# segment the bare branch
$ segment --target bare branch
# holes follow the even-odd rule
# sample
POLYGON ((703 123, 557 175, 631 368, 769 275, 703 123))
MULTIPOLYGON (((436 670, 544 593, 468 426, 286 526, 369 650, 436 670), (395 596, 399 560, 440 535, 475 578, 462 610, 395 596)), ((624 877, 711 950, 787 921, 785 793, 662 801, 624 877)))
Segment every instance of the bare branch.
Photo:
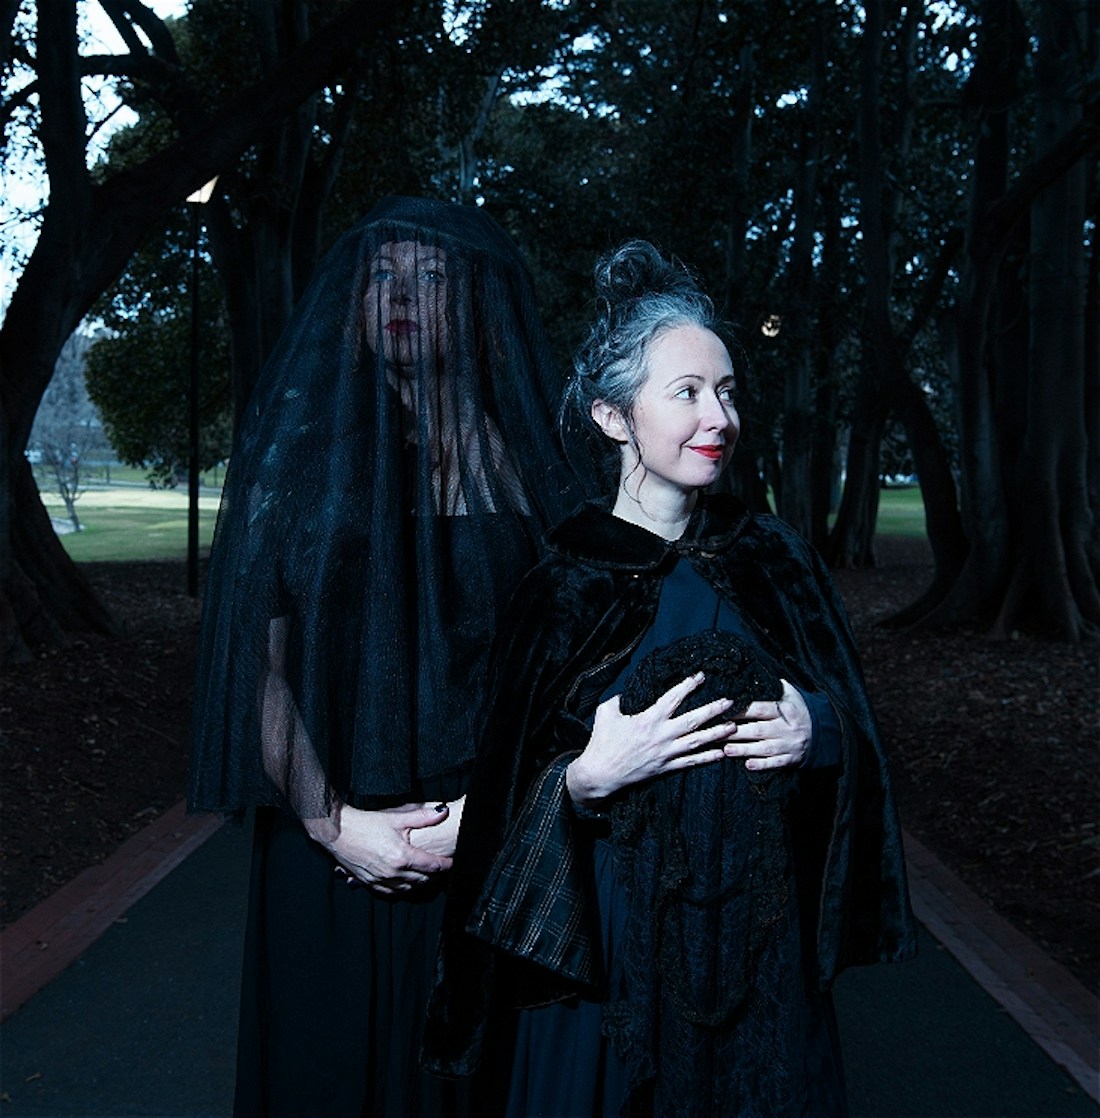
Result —
POLYGON ((124 39, 132 53, 148 53, 143 43, 136 37, 133 28, 138 27, 148 38, 156 55, 178 65, 179 60, 174 41, 164 22, 140 0, 99 0, 101 6, 124 39))
POLYGON ((136 32, 135 28, 127 17, 127 6, 124 0, 99 0, 100 5, 122 39, 128 51, 134 55, 147 53, 147 48, 136 32))

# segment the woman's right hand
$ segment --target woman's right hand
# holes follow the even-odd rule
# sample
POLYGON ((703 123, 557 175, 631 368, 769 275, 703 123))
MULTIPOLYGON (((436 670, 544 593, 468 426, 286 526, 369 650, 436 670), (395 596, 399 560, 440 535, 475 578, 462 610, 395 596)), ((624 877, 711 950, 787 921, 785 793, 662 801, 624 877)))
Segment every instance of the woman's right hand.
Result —
POLYGON ((566 783, 571 797, 578 805, 587 806, 604 799, 621 789, 664 773, 724 759, 723 745, 731 733, 731 725, 722 723, 703 729, 699 728, 729 710, 732 704, 729 699, 718 699, 681 714, 673 714, 682 701, 704 681, 701 671, 669 689, 651 706, 635 715, 621 713, 619 696, 614 696, 597 707, 592 732, 585 750, 566 768, 566 783))
POLYGON ((407 891, 450 869, 452 859, 442 854, 431 853, 413 844, 410 839, 414 832, 443 823, 448 817, 447 805, 414 804, 378 811, 366 811, 343 806, 339 818, 340 832, 335 839, 324 844, 351 879, 361 882, 386 895, 407 891))

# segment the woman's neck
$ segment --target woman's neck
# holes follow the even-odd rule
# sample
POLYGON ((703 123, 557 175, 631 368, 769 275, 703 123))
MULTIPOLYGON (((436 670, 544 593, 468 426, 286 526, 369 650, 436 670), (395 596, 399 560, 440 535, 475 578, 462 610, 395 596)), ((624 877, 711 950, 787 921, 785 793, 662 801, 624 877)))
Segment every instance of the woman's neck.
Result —
POLYGON ((643 528, 667 540, 677 540, 683 535, 698 500, 698 491, 669 490, 660 492, 641 492, 642 486, 635 487, 633 491, 628 487, 627 479, 621 479, 613 511, 614 516, 643 528))

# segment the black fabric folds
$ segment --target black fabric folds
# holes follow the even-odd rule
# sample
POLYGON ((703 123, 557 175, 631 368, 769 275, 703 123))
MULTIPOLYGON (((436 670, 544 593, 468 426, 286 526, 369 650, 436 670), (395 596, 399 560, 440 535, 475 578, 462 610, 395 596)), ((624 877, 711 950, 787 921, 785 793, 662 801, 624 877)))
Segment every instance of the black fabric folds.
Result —
POLYGON ((252 804, 284 804, 302 819, 330 818, 341 801, 367 807, 416 798, 421 781, 463 767, 471 758, 487 650, 500 607, 536 555, 543 531, 574 504, 577 497, 557 447, 553 418, 560 387, 537 316, 529 274, 507 234, 480 208, 396 197, 385 200, 338 240, 320 265, 263 372, 235 441, 208 572, 197 690, 189 800, 191 810, 235 811, 252 804))
MULTIPOLYGON (((787 1113, 787 1088, 779 1071, 771 1078, 735 1050, 746 1044, 773 1052, 775 1069, 802 1066, 801 1037, 789 1010, 804 1003, 794 867, 786 810, 798 781, 797 770, 748 771, 739 761, 725 761, 674 772, 628 790, 610 809, 616 872, 629 900, 630 913, 621 950, 621 987, 605 1006, 604 1029, 626 1061, 633 1083, 656 1080, 655 1113, 712 1114, 710 1085, 719 1082, 739 1098, 767 1099, 776 1114, 787 1113)), ((755 701, 778 701, 783 693, 780 677, 743 639, 730 632, 711 630, 682 638, 645 656, 627 680, 619 701, 624 714, 638 714, 679 681, 701 669, 707 677, 679 708, 686 711, 722 696, 732 700, 735 714, 755 701)))

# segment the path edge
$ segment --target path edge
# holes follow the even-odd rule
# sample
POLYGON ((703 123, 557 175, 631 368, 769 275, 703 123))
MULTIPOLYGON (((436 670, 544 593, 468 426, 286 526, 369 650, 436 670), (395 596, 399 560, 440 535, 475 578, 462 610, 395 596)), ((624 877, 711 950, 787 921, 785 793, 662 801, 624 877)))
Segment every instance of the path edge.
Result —
POLYGON ((186 815, 186 801, 180 801, 136 834, 124 841, 104 862, 85 870, 0 932, 0 1021, 5 1020, 88 949, 112 924, 124 917, 125 912, 222 826, 222 815, 186 815))

